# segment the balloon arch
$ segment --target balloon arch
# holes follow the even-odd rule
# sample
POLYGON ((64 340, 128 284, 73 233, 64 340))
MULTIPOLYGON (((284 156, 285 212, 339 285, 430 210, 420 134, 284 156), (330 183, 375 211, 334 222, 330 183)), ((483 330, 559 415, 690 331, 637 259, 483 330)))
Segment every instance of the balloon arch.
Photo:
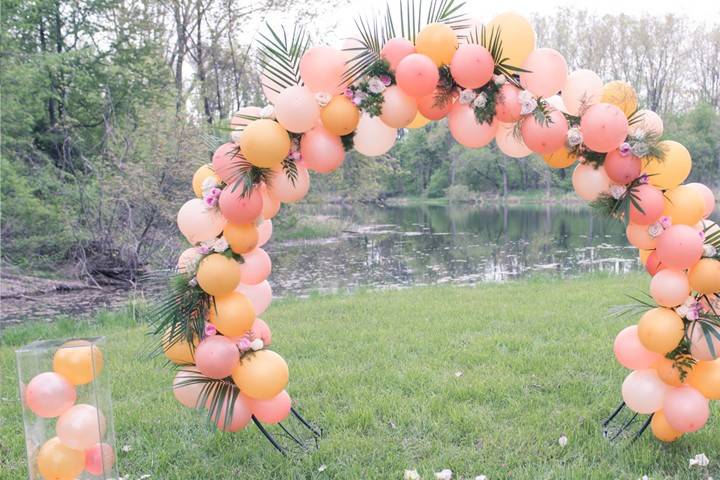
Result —
POLYGON ((711 189, 697 183, 683 184, 691 170, 691 155, 681 143, 662 139, 663 124, 657 113, 638 109, 638 98, 632 86, 622 80, 605 83, 589 69, 570 72, 563 56, 551 48, 535 48, 535 33, 529 21, 514 13, 501 14, 484 26, 468 21, 454 0, 433 0, 420 12, 410 0, 399 5, 401 14, 355 20, 359 33, 340 50, 325 46, 310 47, 307 35, 298 27, 290 34, 267 27, 258 42, 263 89, 271 106, 242 108, 231 120, 231 142, 217 145, 210 164, 199 167, 191 182, 196 197, 184 204, 177 215, 178 227, 192 246, 182 253, 166 299, 154 309, 154 333, 160 337, 158 350, 180 367, 173 383, 174 396, 185 406, 205 409, 221 430, 237 431, 253 420, 258 425, 279 423, 295 411, 285 390, 290 372, 283 358, 269 349, 272 332, 259 317, 271 303, 270 258, 262 248, 272 235, 272 220, 283 203, 297 202, 308 193, 311 171, 325 174, 340 167, 349 149, 371 157, 386 153, 396 141, 399 128, 418 128, 446 117, 451 135, 463 146, 479 149, 494 140, 500 150, 512 158, 539 153, 551 169, 573 167, 572 183, 576 192, 598 212, 627 223, 627 240, 636 247, 650 275, 650 297, 633 308, 640 321, 618 333, 614 346, 617 361, 632 371, 621 385, 624 402, 633 412, 652 415, 651 430, 660 441, 672 441, 703 426, 709 418, 709 399, 720 400, 720 235, 719 227, 707 219, 716 204, 711 189))

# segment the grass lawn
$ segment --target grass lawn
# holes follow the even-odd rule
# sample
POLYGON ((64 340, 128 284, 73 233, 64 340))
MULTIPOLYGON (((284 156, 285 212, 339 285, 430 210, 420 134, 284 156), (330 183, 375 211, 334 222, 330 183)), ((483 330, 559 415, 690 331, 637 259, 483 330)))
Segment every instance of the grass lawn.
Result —
POLYGON ((433 473, 449 467, 456 478, 473 479, 482 473, 490 479, 638 479, 646 474, 652 479, 720 478, 720 407, 715 401, 708 427, 669 446, 658 443, 649 432, 633 445, 611 445, 601 437, 600 422, 619 403, 621 383, 627 372, 612 357, 612 342, 618 330, 637 319, 607 317, 610 306, 629 302, 624 295, 646 287, 647 279, 638 274, 625 277, 588 276, 566 281, 539 279, 473 288, 434 287, 277 301, 264 317, 273 330, 273 349, 286 357, 292 374, 288 390, 301 411, 324 429, 318 451, 285 459, 278 455, 254 427, 233 435, 211 431, 201 416, 177 404, 169 390, 173 373, 139 355, 148 340, 144 328, 124 313, 99 315, 91 324, 70 321, 14 327, 3 332, 0 360, 3 386, 0 405, 0 479, 26 479, 22 425, 17 393, 13 347, 35 339, 100 334, 108 335, 108 367, 112 377, 117 445, 132 448, 119 454, 120 474, 131 480, 150 473, 152 479, 401 479, 406 468, 417 469, 424 479, 434 479, 433 473), (708 470, 688 469, 688 459, 703 451, 712 460, 708 470), (557 444, 561 434, 570 440, 565 448, 557 444))

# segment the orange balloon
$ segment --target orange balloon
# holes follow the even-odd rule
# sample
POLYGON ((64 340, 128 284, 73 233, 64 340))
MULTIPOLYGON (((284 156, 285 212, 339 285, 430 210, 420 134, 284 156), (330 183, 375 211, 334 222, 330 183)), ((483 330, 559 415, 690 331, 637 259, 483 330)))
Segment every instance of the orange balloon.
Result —
POLYGON ((694 367, 688 376, 687 383, 694 387, 707 398, 711 400, 720 400, 720 359, 712 361, 699 361, 694 367))
POLYGON ((197 169, 193 176, 192 183, 192 187, 195 194, 197 198, 202 198, 203 192, 202 185, 205 180, 210 177, 214 177, 216 183, 220 183, 220 179, 216 174, 211 164, 206 164, 197 169))
POLYGON ((216 327, 219 332, 228 337, 236 337, 241 336, 251 329, 255 319, 255 311, 253 306, 249 299, 243 294, 233 290, 230 294, 214 298, 214 302, 210 305, 208 321, 216 327))
POLYGON ((449 65, 458 47, 458 41, 454 32, 450 26, 440 23, 434 23, 426 26, 419 32, 416 38, 415 45, 416 52, 427 56, 439 67, 443 65, 449 65))
POLYGON ((628 117, 637 110, 638 104, 638 98, 634 89, 629 83, 622 81, 612 81, 604 85, 600 102, 612 104, 620 108, 627 117, 628 117))
POLYGON ((99 348, 88 341, 84 340, 73 340, 65 343, 55 352, 53 359, 53 370, 64 377, 74 385, 83 385, 91 382, 101 373, 104 363, 103 355, 99 348))
POLYGON ((259 236, 258 230, 254 224, 239 224, 227 223, 224 229, 223 234, 230 247, 234 253, 241 254, 248 252, 255 248, 258 244, 259 236))
POLYGON ((426 125, 430 122, 430 119, 429 119, 425 117, 418 111, 414 119, 411 123, 406 126, 406 128, 413 129, 421 128, 426 125))
POLYGON ((654 250, 640 249, 639 250, 639 258, 642 264, 646 266, 648 258, 650 255, 654 250))
POLYGON ((233 259, 217 253, 213 253, 204 258, 199 264, 196 275, 197 283, 207 294, 215 296, 221 296, 232 292, 240 282, 241 273, 238 263, 233 259))
POLYGON ((663 215, 670 217, 673 224, 681 224, 693 226, 702 220, 705 208, 705 203, 704 198, 700 192, 693 187, 688 185, 680 185, 678 187, 665 191, 665 205, 663 215))
POLYGON ((662 381, 671 386, 676 387, 681 386, 683 383, 680 377, 680 371, 676 368, 673 360, 663 357, 651 367, 656 370, 658 376, 662 381))
POLYGON ((720 291, 720 261, 710 258, 702 258, 689 270, 688 275, 689 280, 692 290, 705 295, 710 295, 720 291))
POLYGON ((360 111, 349 98, 343 95, 338 95, 333 97, 329 103, 321 109, 321 120, 325 128, 336 136, 341 136, 349 134, 355 130, 360 120, 360 111))
POLYGON ((682 318, 671 309, 659 307, 648 311, 642 316, 638 324, 638 337, 645 348, 656 353, 665 354, 675 349, 684 336, 684 324, 682 318))
POLYGON ((676 141, 664 140, 658 143, 658 147, 664 152, 664 156, 663 160, 651 157, 646 157, 643 161, 642 172, 648 175, 648 182, 652 185, 662 189, 670 189, 676 187, 686 180, 692 168, 692 159, 690 154, 686 147, 676 141))
POLYGON ((274 397, 284 390, 288 382, 289 376, 288 366, 281 356, 271 350, 260 350, 242 358, 239 364, 232 373, 233 380, 243 394, 254 399, 263 400, 268 400, 274 397))
POLYGON ((277 166, 288 156, 291 146, 291 142, 288 132, 279 124, 273 120, 265 119, 260 119, 252 122, 246 127, 240 140, 240 144, 241 152, 250 163, 258 167, 267 168, 271 168, 277 166))
POLYGON ((46 480, 70 480, 74 479, 81 474, 85 466, 85 453, 81 450, 76 450, 66 446, 62 443, 58 437, 53 437, 44 443, 39 450, 37 458, 37 466, 40 473, 46 480))
POLYGON ((661 410, 656 412, 655 413, 651 421, 651 429, 654 436, 659 440, 665 442, 672 442, 678 439, 682 436, 682 432, 676 430, 670 426, 666 419, 664 412, 661 410))
POLYGON ((195 339, 192 346, 183 338, 168 346, 168 338, 170 333, 170 329, 168 329, 163 337, 163 348, 165 356, 174 363, 182 365, 194 364, 194 349, 199 342, 198 339, 195 339))
POLYGON ((560 169, 562 168, 566 168, 574 164, 578 157, 572 154, 571 154, 567 147, 564 146, 554 152, 547 154, 543 155, 542 157, 546 164, 552 168, 560 169))

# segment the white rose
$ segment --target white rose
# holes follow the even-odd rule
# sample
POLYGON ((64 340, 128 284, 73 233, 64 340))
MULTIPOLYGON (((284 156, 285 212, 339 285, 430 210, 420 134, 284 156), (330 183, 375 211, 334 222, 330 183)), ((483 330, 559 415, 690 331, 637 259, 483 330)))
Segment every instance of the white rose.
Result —
POLYGON ((384 84, 380 79, 376 77, 372 77, 372 78, 368 80, 368 88, 371 92, 375 94, 379 94, 383 92, 386 88, 384 84))
POLYGON ((532 113, 536 110, 537 106, 537 102, 535 99, 531 98, 530 100, 522 101, 521 104, 521 115, 527 115, 532 113))
POLYGON ((477 95, 476 94, 472 89, 465 89, 461 91, 459 99, 459 103, 462 104, 466 105, 472 103, 475 99, 477 95))
POLYGON ((483 92, 479 94, 478 94, 474 101, 473 102, 473 107, 478 108, 484 108, 487 104, 487 95, 483 92))
POLYGON ((707 244, 703 246, 703 257, 715 257, 717 254, 717 248, 712 245, 707 244))
POLYGON ((256 338, 251 342, 250 347, 253 351, 257 351, 262 349, 264 346, 264 344, 262 340, 258 338, 256 338))
POLYGON ((619 199, 625 194, 627 189, 625 186, 621 185, 614 184, 610 186, 610 192, 611 196, 615 199, 619 199))
POLYGON ((532 101, 536 101, 532 94, 529 91, 525 90, 521 90, 521 91, 518 95, 518 101, 521 103, 532 101))
POLYGON ((324 92, 317 92, 315 96, 315 98, 317 102, 320 107, 324 107, 332 100, 332 96, 328 93, 324 92))
POLYGON ((264 107, 260 110, 259 116, 260 118, 271 119, 275 119, 275 110, 273 105, 268 105, 264 107))
POLYGON ((662 234, 664 230, 661 224, 659 223, 654 223, 648 227, 648 234, 652 237, 657 237, 662 234))
POLYGON ((582 144, 583 140, 583 135, 579 128, 574 127, 569 129, 567 133, 567 137, 568 145, 572 147, 582 144))
POLYGON ((495 75, 493 76, 493 80, 496 85, 501 85, 505 84, 507 79, 506 79, 505 75, 499 74, 500 75, 495 75))

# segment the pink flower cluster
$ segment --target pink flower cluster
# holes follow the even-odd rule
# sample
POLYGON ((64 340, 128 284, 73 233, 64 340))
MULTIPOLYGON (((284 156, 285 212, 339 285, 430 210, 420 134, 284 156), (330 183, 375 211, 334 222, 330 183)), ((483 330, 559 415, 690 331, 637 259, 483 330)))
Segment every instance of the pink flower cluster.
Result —
POLYGON ((222 191, 220 188, 214 187, 206 192, 203 199, 207 208, 212 208, 218 205, 219 197, 222 191))

